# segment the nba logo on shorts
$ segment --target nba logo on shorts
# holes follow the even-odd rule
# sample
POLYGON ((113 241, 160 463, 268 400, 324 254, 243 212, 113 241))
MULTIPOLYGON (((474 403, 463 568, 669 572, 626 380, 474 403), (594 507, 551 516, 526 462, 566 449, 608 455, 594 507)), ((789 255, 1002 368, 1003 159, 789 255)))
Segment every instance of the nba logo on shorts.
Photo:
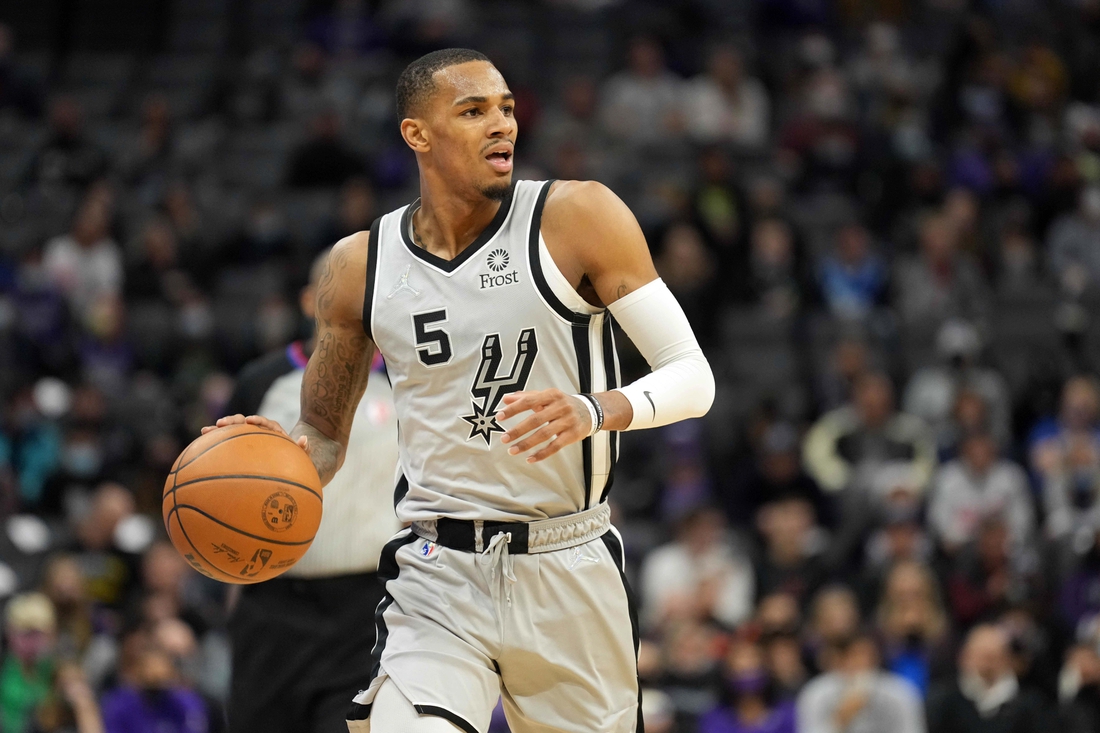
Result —
POLYGON ((436 544, 430 541, 426 541, 422 547, 420 552, 423 557, 428 557, 433 552, 436 544))

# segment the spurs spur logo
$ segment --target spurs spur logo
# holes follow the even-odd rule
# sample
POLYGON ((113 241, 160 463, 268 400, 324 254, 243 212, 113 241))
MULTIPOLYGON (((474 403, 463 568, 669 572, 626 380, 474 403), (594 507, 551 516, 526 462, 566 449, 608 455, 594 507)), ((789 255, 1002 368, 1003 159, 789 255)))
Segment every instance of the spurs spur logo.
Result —
POLYGON ((484 338, 479 365, 471 389, 473 414, 461 417, 472 426, 468 440, 481 436, 489 446, 494 432, 505 432, 494 417, 504 395, 525 389, 538 351, 535 329, 529 328, 522 331, 517 341, 517 353, 509 372, 504 375, 499 375, 502 353, 499 334, 490 334, 484 338))

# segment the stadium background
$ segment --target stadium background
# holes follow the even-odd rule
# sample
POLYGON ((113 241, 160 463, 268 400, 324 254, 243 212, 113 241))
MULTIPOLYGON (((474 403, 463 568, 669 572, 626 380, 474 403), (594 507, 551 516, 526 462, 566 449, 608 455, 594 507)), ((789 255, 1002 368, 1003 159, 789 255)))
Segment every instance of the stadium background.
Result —
MULTIPOLYGON (((1100 730, 1100 391, 1100 3, 1095 0, 745 0, 476 2, 471 0, 37 0, 0 6, 0 596, 42 590, 55 614, 40 689, 20 675, 13 635, 50 625, 40 598, 9 604, 0 677, 0 730, 91 730, 66 720, 138 678, 150 643, 173 662, 171 676, 200 695, 210 718, 172 731, 219 730, 228 677, 227 589, 191 573, 164 541, 157 517, 162 480, 179 449, 220 414, 242 363, 307 332, 294 303, 313 254, 416 195, 416 164, 398 136, 391 95, 398 71, 417 54, 453 44, 478 48, 495 60, 517 96, 519 178, 596 178, 617 191, 640 219, 662 275, 686 309, 716 372, 719 394, 708 418, 625 437, 612 497, 644 618, 641 666, 648 731, 729 731, 712 712, 765 688, 764 707, 779 716, 817 676, 843 675, 849 638, 868 631, 886 668, 913 683, 934 721, 956 703, 957 653, 976 623, 997 623, 1008 643, 997 673, 1018 678, 1020 690, 979 726, 1010 717, 1019 730, 1100 730)), ((625 349, 625 369, 637 375, 640 361, 625 349)))

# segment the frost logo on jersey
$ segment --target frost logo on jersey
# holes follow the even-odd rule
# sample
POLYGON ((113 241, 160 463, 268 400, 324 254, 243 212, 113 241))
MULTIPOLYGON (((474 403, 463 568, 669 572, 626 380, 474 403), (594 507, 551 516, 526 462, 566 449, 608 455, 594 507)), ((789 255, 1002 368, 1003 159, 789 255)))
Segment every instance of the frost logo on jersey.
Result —
POLYGON ((519 283, 519 273, 515 270, 504 272, 509 266, 510 262, 509 253, 501 247, 490 252, 486 259, 486 265, 492 272, 479 274, 481 290, 490 289, 519 283))
POLYGON ((494 418, 504 394, 521 391, 526 387, 538 350, 535 328, 528 328, 521 332, 517 345, 517 354, 509 372, 503 376, 498 373, 502 358, 499 333, 487 335, 483 342, 480 360, 474 382, 471 388, 473 414, 461 417, 472 426, 468 441, 480 435, 489 446, 494 432, 506 432, 494 418))

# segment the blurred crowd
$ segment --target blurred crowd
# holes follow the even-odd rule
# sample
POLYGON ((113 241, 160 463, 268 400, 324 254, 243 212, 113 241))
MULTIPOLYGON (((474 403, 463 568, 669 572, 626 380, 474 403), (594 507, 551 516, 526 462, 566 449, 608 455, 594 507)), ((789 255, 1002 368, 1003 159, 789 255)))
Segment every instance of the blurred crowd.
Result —
MULTIPOLYGON (((627 201, 643 226, 660 273, 686 309, 719 380, 715 407, 705 419, 623 436, 612 499, 639 605, 644 716, 648 733, 1100 732, 1100 2, 984 0, 545 0, 531 3, 413 0, 175 0, 154 49, 84 49, 79 42, 22 46, 17 26, 0 26, 0 600, 4 603, 0 674, 0 733, 214 733, 224 727, 233 593, 191 571, 165 539, 158 512, 163 480, 180 449, 222 412, 241 364, 309 332, 294 301, 315 253, 417 195, 415 163, 398 136, 392 94, 397 72, 420 53, 448 45, 473 45, 494 58, 516 95, 518 177, 600 179, 627 201)), ((625 377, 636 378, 646 365, 620 338, 625 377)))

